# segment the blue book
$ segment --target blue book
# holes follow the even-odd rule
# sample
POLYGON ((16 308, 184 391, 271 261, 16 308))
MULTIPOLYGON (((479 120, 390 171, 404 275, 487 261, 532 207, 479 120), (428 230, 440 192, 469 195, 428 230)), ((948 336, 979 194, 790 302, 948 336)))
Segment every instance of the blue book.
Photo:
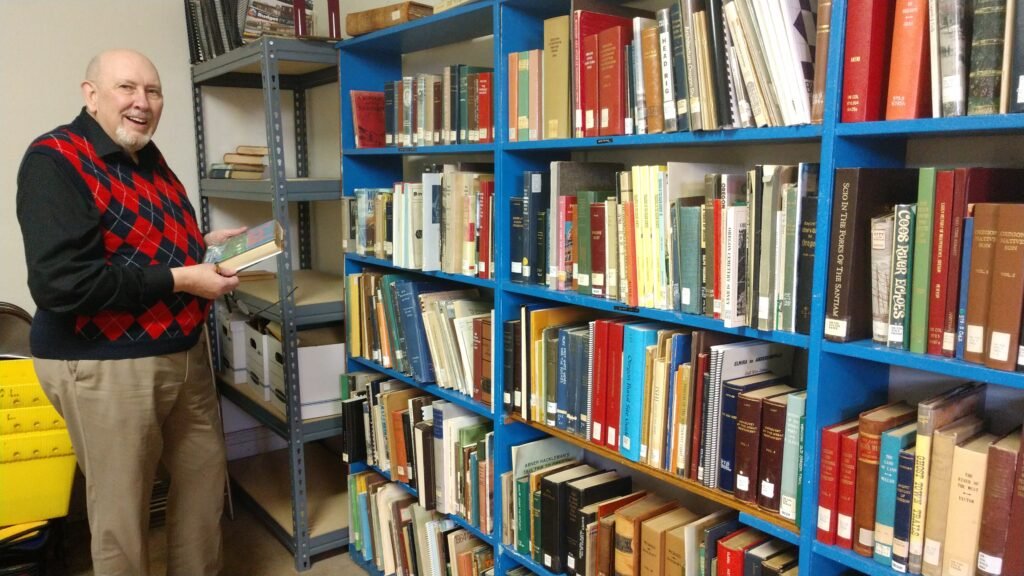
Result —
POLYGON ((547 247, 544 243, 547 213, 550 202, 550 180, 548 172, 525 171, 523 175, 523 204, 522 264, 521 273, 524 282, 530 284, 546 284, 547 266, 546 259, 547 247))
POLYGON ((642 415, 645 404, 645 355, 647 346, 657 345, 658 330, 665 328, 661 323, 642 323, 640 324, 629 324, 624 327, 622 382, 621 395, 619 451, 625 457, 635 462, 640 461, 642 432, 642 415))
MULTIPOLYGON (((361 493, 359 496, 359 507, 360 521, 361 525, 367 527, 368 533, 372 531, 372 527, 369 521, 369 514, 368 493, 361 493)), ((373 546, 369 544, 369 538, 363 546, 362 552, 364 561, 368 563, 373 563, 373 546)))
POLYGON ((563 328, 558 330, 558 358, 557 363, 558 369, 557 392, 557 404, 556 427, 558 430, 568 431, 568 417, 569 395, 570 384, 569 383, 570 332, 571 328, 563 328))
POLYGON ((440 291, 445 288, 439 284, 427 282, 398 281, 393 285, 398 298, 401 329, 405 337, 408 348, 408 360, 411 376, 419 382, 424 383, 434 382, 435 378, 432 360, 427 343, 419 299, 420 294, 440 291))
POLYGON ((889 567, 892 557, 893 532, 896 509, 897 475, 900 455, 900 451, 908 447, 916 440, 917 420, 886 431, 882 434, 879 454, 878 485, 876 497, 876 509, 874 547, 874 560, 889 567))
POLYGON ((667 405, 669 409, 669 418, 666 424, 662 468, 668 471, 671 461, 671 457, 676 439, 674 435, 676 431, 672 429, 671 423, 675 421, 676 415, 676 397, 675 376, 679 367, 686 362, 690 362, 692 338, 690 334, 679 333, 672 336, 670 352, 669 377, 667 389, 667 405))
POLYGON ((912 446, 900 451, 898 461, 896 503, 893 531, 893 540, 891 566, 894 570, 903 573, 907 572, 909 553, 909 542, 914 479, 915 460, 916 452, 915 447, 912 446))
POLYGON ((966 327, 966 316, 969 280, 972 261, 972 247, 974 228, 974 217, 966 217, 963 221, 963 244, 961 254, 961 274, 959 286, 960 293, 959 298, 956 331, 956 342, 955 355, 957 359, 963 360, 964 356, 966 327))
POLYGON ((724 382, 720 409, 721 417, 719 431, 719 438, 720 444, 718 473, 719 477, 718 488, 729 493, 734 492, 735 470, 735 455, 738 405, 738 397, 742 393, 764 388, 782 382, 786 379, 769 372, 763 373, 724 382))

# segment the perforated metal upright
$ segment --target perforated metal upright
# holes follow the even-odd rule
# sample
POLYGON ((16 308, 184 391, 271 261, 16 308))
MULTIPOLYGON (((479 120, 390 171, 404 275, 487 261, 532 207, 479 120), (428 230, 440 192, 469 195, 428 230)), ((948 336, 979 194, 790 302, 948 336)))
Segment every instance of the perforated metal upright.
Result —
MULTIPOLYGON (((311 534, 305 450, 306 442, 340 434, 340 418, 321 419, 311 424, 302 421, 297 352, 297 330, 303 326, 343 320, 342 305, 296 306, 293 270, 310 268, 312 259, 310 201, 337 199, 340 195, 340 182, 336 179, 310 180, 309 176, 306 90, 337 81, 337 54, 330 44, 284 38, 265 37, 193 68, 193 101, 201 198, 201 217, 204 230, 211 229, 210 198, 222 198, 271 202, 274 216, 285 231, 285 250, 278 257, 278 302, 248 301, 250 309, 281 324, 287 409, 285 423, 259 403, 219 382, 222 393, 251 415, 287 440, 291 485, 291 531, 277 521, 259 501, 242 490, 238 491, 252 503, 257 514, 294 555, 297 571, 309 569, 312 555, 348 545, 348 529, 344 528, 315 536, 311 534), (207 179, 206 145, 202 88, 207 86, 262 89, 267 143, 269 150, 269 179, 257 181, 207 179), (296 158, 296 178, 289 179, 286 174, 281 90, 293 90, 296 158), (291 234, 289 213, 292 202, 297 204, 298 234, 291 234), (298 240, 298 267, 293 258, 292 237, 298 240)), ((215 320, 210 318, 211 334, 217 334, 215 320)), ((220 348, 214 338, 214 351, 220 348)))

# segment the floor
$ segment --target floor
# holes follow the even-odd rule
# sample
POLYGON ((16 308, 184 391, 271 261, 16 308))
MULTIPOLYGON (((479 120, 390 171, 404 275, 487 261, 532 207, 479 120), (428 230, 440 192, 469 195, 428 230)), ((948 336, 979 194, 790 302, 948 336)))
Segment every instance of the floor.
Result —
MULTIPOLYGON (((222 523, 225 555, 223 576, 281 576, 285 575, 320 576, 358 576, 366 573, 351 561, 347 553, 330 553, 316 558, 311 568, 304 572, 296 572, 291 554, 252 513, 243 506, 236 505, 234 521, 225 517, 222 523)), ((91 565, 87 524, 83 521, 70 524, 68 531, 68 576, 94 576, 91 565)), ((164 530, 158 526, 150 532, 151 576, 162 576, 166 570, 166 556, 164 530)))

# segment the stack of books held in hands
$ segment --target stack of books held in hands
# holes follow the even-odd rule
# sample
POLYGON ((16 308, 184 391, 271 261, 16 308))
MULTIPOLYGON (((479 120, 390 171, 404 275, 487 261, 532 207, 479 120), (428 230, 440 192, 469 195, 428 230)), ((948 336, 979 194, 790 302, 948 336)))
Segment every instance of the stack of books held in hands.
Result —
POLYGON ((212 163, 208 172, 208 177, 212 179, 226 179, 259 180, 268 178, 267 161, 269 150, 267 146, 239 145, 234 152, 225 153, 223 157, 223 163, 212 163))

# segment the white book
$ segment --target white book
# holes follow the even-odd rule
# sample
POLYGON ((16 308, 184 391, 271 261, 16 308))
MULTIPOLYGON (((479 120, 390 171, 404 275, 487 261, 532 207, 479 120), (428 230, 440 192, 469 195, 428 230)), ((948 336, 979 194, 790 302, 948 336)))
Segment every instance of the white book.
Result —
POLYGON ((422 178, 422 258, 421 269, 425 271, 440 271, 440 234, 442 190, 442 173, 423 173, 422 178))
POLYGON ((423 187, 421 183, 405 183, 405 200, 407 207, 408 221, 410 226, 406 234, 407 241, 406 266, 415 269, 421 269, 423 260, 423 241, 422 237, 423 223, 423 187))
POLYGON ((726 328, 746 326, 746 260, 747 256, 746 239, 748 228, 747 220, 748 212, 747 206, 731 206, 726 211, 726 228, 725 233, 726 241, 725 260, 723 272, 725 279, 725 285, 723 293, 723 318, 726 328))
POLYGON ((932 118, 938 118, 942 116, 942 81, 940 61, 938 11, 938 0, 928 0, 929 36, 929 51, 931 94, 932 118))
POLYGON ((788 58, 788 39, 778 3, 773 0, 750 0, 753 11, 752 15, 760 32, 765 55, 766 64, 776 93, 784 126, 800 124, 800 119, 795 101, 796 87, 792 86, 792 77, 787 73, 786 62, 788 58))
POLYGON ((727 23, 736 52, 736 57, 754 125, 758 127, 764 127, 769 125, 768 116, 764 104, 762 92, 755 73, 755 69, 747 37, 740 22, 736 2, 732 1, 725 4, 723 8, 727 23))
POLYGON ((778 0, 780 10, 775 17, 780 18, 788 41, 788 50, 784 51, 787 74, 792 83, 794 103, 796 107, 797 123, 802 124, 810 123, 810 99, 813 91, 814 73, 812 53, 816 38, 816 21, 814 11, 802 9, 800 0, 778 0))
POLYGON ((651 244, 654 248, 651 279, 654 287, 654 307, 660 309, 668 309, 668 273, 669 247, 666 242, 668 235, 667 229, 663 225, 666 219, 670 220, 670 211, 665 207, 666 166, 651 166, 650 171, 651 190, 652 196, 648 208, 649 235, 651 244))
POLYGON ((456 318, 453 321, 460 354, 462 371, 464 380, 464 386, 461 391, 465 394, 472 396, 473 392, 473 383, 475 380, 475 375, 473 372, 474 339, 473 332, 473 321, 478 318, 490 318, 490 310, 486 313, 478 314, 456 318))

